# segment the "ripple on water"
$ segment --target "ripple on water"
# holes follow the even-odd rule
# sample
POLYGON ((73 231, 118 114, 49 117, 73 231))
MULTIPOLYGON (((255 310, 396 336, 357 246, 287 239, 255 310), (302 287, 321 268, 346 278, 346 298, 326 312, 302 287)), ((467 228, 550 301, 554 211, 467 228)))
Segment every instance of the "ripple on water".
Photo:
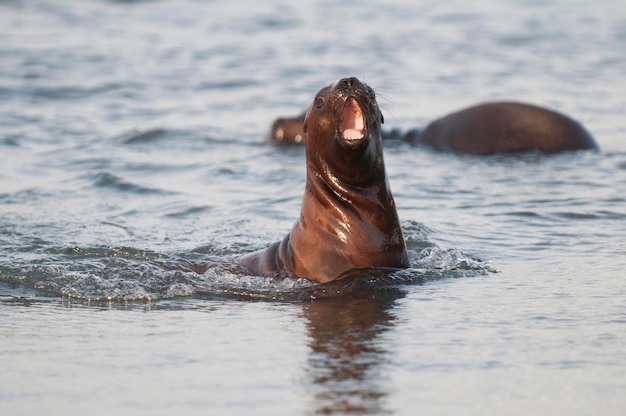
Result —
POLYGON ((197 144, 204 144, 205 140, 200 139, 204 137, 203 132, 192 129, 175 129, 169 128, 155 127, 144 129, 133 129, 122 134, 117 138, 117 142, 126 146, 151 145, 161 145, 164 143, 173 144, 182 144, 186 146, 197 144))
POLYGON ((143 131, 135 131, 125 134, 121 139, 124 144, 129 145, 136 144, 153 143, 167 137, 171 132, 165 129, 160 128, 156 128, 143 131))
POLYGON ((64 86, 44 86, 35 88, 30 92, 34 98, 37 98, 49 100, 80 100, 107 93, 123 89, 126 84, 117 83, 113 82, 89 87, 87 86, 76 86, 72 85, 64 86))
POLYGON ((159 189, 142 186, 125 180, 109 172, 100 172, 102 173, 95 174, 93 180, 93 185, 97 187, 111 189, 120 192, 125 192, 143 195, 154 194, 172 194, 169 192, 159 189))

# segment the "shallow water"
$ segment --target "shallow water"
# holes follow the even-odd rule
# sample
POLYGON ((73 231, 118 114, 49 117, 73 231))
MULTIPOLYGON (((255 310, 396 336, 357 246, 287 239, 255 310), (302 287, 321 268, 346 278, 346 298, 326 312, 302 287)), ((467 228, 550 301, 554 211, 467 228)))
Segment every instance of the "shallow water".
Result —
POLYGON ((425 414, 623 414, 626 383, 626 143, 623 117, 626 102, 626 7, 618 1, 584 2, 372 2, 189 2, 130 2, 8 1, 0 3, 0 363, 0 405, 11 414, 80 412, 151 414, 192 413, 241 414, 412 414, 418 408, 425 414), (476 157, 395 144, 385 146, 386 167, 410 251, 411 270, 324 286, 301 280, 278 280, 248 276, 229 259, 282 238, 298 216, 304 184, 304 150, 272 147, 264 139, 274 117, 300 114, 320 87, 345 76, 357 76, 376 88, 388 128, 416 128, 445 113, 485 100, 516 99, 550 107, 579 119, 595 137, 601 150, 547 156, 535 153, 476 157), (202 275, 188 264, 211 262, 214 267, 202 275))

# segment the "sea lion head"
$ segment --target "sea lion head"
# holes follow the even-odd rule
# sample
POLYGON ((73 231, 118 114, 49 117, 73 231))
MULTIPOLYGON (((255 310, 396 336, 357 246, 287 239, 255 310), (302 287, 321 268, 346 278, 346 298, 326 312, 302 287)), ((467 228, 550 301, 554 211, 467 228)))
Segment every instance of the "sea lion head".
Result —
POLYGON ((304 128, 307 139, 305 143, 308 163, 323 176, 333 176, 353 186, 366 186, 381 177, 381 168, 384 172, 382 157, 381 126, 384 120, 377 103, 374 90, 355 77, 341 79, 336 83, 323 88, 318 92, 305 117, 304 128))

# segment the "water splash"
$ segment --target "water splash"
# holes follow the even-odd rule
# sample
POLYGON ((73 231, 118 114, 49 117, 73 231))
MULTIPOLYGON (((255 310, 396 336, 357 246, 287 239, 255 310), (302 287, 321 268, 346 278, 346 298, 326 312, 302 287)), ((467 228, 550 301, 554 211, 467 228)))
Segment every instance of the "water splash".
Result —
POLYGON ((186 297, 226 298, 231 299, 296 301, 347 296, 369 291, 390 290, 400 290, 403 286, 421 284, 434 280, 484 275, 494 271, 489 265, 456 249, 446 250, 440 248, 428 238, 430 230, 421 223, 405 224, 411 267, 403 270, 369 269, 356 272, 349 278, 323 284, 316 283, 304 278, 297 279, 251 275, 230 256, 220 257, 192 252, 168 256, 163 254, 126 247, 66 247, 47 251, 55 256, 36 264, 11 270, 0 271, 0 280, 12 286, 36 290, 37 295, 59 296, 65 299, 92 302, 151 302, 159 300, 186 297))

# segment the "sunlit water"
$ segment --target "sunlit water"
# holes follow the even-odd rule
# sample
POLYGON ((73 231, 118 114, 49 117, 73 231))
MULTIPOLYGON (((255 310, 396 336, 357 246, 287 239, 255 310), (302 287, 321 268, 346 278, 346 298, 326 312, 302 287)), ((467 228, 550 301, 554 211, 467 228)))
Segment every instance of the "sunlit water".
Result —
POLYGON ((620 415, 626 408, 626 131, 626 7, 618 1, 487 2, 203 2, 3 1, 0 7, 0 407, 6 414, 278 414, 474 414, 620 415), (398 143, 385 146, 387 171, 409 249, 412 268, 394 273, 371 274, 355 281, 318 285, 303 279, 271 279, 248 275, 231 259, 284 237, 298 216, 304 184, 304 149, 272 147, 264 139, 274 117, 300 114, 320 87, 345 76, 358 76, 377 90, 388 128, 416 128, 448 112, 486 100, 514 99, 551 107, 580 120, 597 139, 601 151, 546 156, 536 153, 482 157, 453 154, 398 143), (206 274, 194 271, 192 264, 211 264, 206 274))

